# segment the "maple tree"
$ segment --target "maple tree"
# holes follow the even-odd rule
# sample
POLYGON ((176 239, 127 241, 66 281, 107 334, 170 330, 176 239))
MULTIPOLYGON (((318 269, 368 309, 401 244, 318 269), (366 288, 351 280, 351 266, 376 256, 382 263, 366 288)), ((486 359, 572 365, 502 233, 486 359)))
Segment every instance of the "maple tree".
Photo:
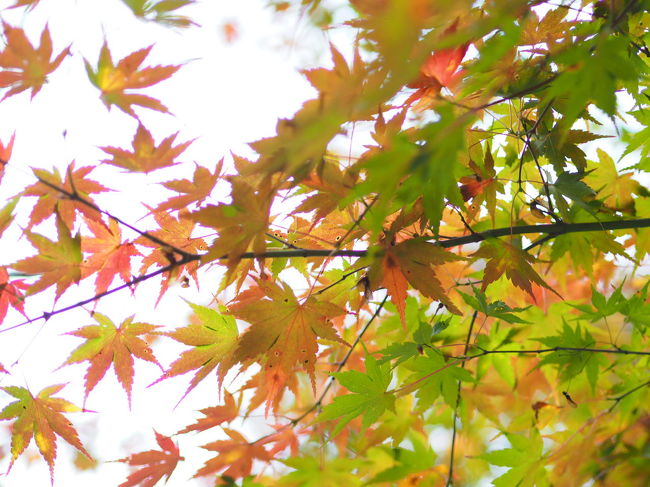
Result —
MULTIPOLYGON (((650 2, 639 0, 483 1, 379 0, 264 2, 276 14, 310 19, 310 28, 340 33, 345 42, 330 41, 321 66, 301 71, 316 93, 289 118, 279 119, 273 134, 250 143, 251 151, 192 161, 198 142, 155 89, 182 74, 190 59, 155 65, 156 39, 128 47, 123 57, 107 33, 93 54, 58 40, 42 15, 48 2, 18 0, 0 11, 0 114, 10 101, 25 110, 47 98, 48 84, 66 83, 58 72, 81 73, 92 89, 83 93, 130 131, 131 150, 104 132, 93 159, 79 163, 55 153, 28 174, 17 154, 28 142, 9 125, 0 132, 0 189, 7 198, 0 211, 0 237, 7 248, 21 244, 0 262, 0 333, 20 333, 40 322, 66 350, 48 385, 35 394, 23 375, 24 357, 0 347, 0 377, 4 394, 0 417, 8 425, 4 457, 8 470, 24 460, 32 439, 55 484, 58 449, 67 442, 80 456, 130 468, 114 485, 152 487, 177 477, 179 467, 203 453, 190 475, 214 485, 267 486, 413 485, 445 487, 491 483, 496 486, 646 486, 650 481, 649 341, 650 167, 650 94, 650 2), (155 424, 156 448, 106 457, 76 423, 79 417, 104 415, 112 406, 99 391, 123 398, 129 406, 147 391, 168 388, 164 401, 146 407, 185 410, 190 399, 203 401, 189 424, 155 424), (172 314, 152 321, 141 317, 167 302, 183 310, 181 323, 172 314), (114 181, 134 181, 139 199, 114 210, 128 192, 114 181), (74 379, 68 390, 55 376, 64 370, 74 379), (201 444, 184 443, 195 434, 201 444), (30 179, 22 187, 16 173, 30 179)), ((192 12, 202 1, 111 0, 126 15, 153 29, 204 29, 192 12)))

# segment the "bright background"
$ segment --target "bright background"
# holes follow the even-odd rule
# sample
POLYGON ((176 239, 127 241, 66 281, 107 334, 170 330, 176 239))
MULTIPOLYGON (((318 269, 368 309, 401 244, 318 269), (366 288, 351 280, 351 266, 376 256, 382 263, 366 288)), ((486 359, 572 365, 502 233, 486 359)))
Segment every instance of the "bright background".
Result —
MULTIPOLYGON (((35 46, 46 23, 50 27, 55 54, 71 44, 71 53, 31 102, 28 91, 0 102, 0 140, 6 144, 15 131, 16 135, 12 158, 0 187, 0 204, 35 181, 30 168, 64 169, 74 159, 77 167, 94 165, 108 156, 98 146, 130 147, 138 122, 114 107, 109 112, 100 100, 100 93, 86 77, 84 58, 94 67, 105 38, 115 62, 134 51, 155 44, 143 66, 183 64, 183 68, 170 79, 143 91, 166 104, 173 116, 136 107, 136 112, 157 141, 179 131, 176 142, 196 139, 180 159, 184 164, 147 175, 121 174, 119 168, 100 164, 89 177, 119 192, 95 195, 96 204, 139 228, 153 228, 150 220, 138 221, 148 212, 139 202, 157 203, 174 194, 160 189, 155 182, 192 177, 194 161, 211 169, 232 151, 242 156, 254 156, 245 143, 275 134, 276 119, 291 116, 315 91, 297 70, 324 62, 330 35, 314 29, 300 12, 278 15, 261 0, 239 0, 235 2, 204 1, 179 11, 201 25, 190 29, 175 29, 139 20, 118 0, 44 0, 29 14, 20 9, 0 10, 1 20, 24 29, 35 46), (228 42, 224 26, 234 26, 237 38, 228 42)), ((115 487, 125 480, 130 468, 121 463, 104 463, 142 450, 157 449, 152 429, 169 436, 199 418, 198 409, 219 403, 215 377, 207 378, 174 410, 190 379, 192 373, 145 388, 162 374, 155 365, 137 360, 131 411, 112 368, 89 396, 86 407, 99 414, 69 414, 86 448, 100 463, 96 469, 80 472, 72 466, 77 451, 59 439, 55 475, 55 486, 115 487)), ((0 329, 0 361, 12 374, 0 377, 0 386, 26 386, 34 393, 51 384, 70 383, 59 395, 81 406, 83 399, 83 384, 87 362, 57 369, 83 340, 62 334, 93 323, 86 308, 57 315, 44 324, 42 320, 2 334, 2 330, 25 319, 11 309, 0 329)), ((95 310, 108 316, 117 324, 134 313, 136 320, 156 324, 168 329, 185 325, 190 311, 184 299, 206 306, 218 284, 218 273, 201 272, 202 288, 172 286, 156 309, 154 305, 159 291, 159 278, 139 285, 134 298, 124 291, 100 300, 95 310)), ((218 439, 217 428, 200 434, 175 437, 187 460, 179 465, 167 486, 213 485, 209 478, 187 481, 211 454, 195 447, 218 439)), ((0 476, 0 487, 50 485, 48 468, 33 445, 17 460, 8 476, 0 476)), ((18 227, 11 227, 0 240, 1 264, 8 264, 35 252, 18 227)), ((93 276, 67 291, 54 308, 64 307, 95 294, 93 276)), ((161 337, 153 347, 161 364, 166 368, 185 348, 161 337)), ((53 288, 30 299, 25 309, 31 318, 51 310, 54 294, 53 288)), ((0 469, 4 473, 9 463, 9 421, 0 433, 0 442, 6 447, 0 469)), ((34 199, 23 200, 17 208, 19 223, 24 227, 34 199)), ((243 431, 251 440, 267 432, 261 419, 257 432, 254 425, 243 431)), ((55 238, 52 221, 36 226, 34 231, 55 238)), ((14 400, 0 391, 0 408, 14 400)), ((241 382, 241 378, 225 384, 234 390, 241 382)), ((132 273, 138 272, 139 260, 134 260, 132 273)), ((123 238, 136 238, 123 228, 123 238)))

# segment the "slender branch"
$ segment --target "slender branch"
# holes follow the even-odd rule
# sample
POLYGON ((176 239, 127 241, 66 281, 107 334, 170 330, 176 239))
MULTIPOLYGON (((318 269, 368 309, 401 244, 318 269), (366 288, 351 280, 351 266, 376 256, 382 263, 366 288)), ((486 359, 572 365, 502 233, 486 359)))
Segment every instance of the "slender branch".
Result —
MULTIPOLYGON (((350 347, 347 353, 336 369, 336 373, 340 372, 348 361, 359 342, 370 326, 379 315, 385 304, 388 298, 387 294, 382 301, 377 307, 371 318, 366 323, 350 347)), ((320 407, 325 397, 335 380, 335 376, 331 376, 328 380, 328 382, 315 403, 298 417, 291 420, 290 424, 295 425, 313 411, 319 407, 320 407)))
POLYGON ((649 385, 650 385, 650 380, 646 382, 639 385, 624 393, 619 396, 611 398, 609 399, 615 402, 614 403, 608 410, 608 412, 610 412, 618 405, 621 400, 633 393, 649 385))
MULTIPOLYGON (((255 444, 277 434, 285 429, 294 427, 308 415, 322 405, 326 395, 334 382, 334 376, 331 376, 319 397, 307 410, 297 417, 289 420, 289 422, 280 429, 259 438, 249 443, 250 445, 255 444)), ((343 359, 339 364, 336 370, 337 373, 341 371, 349 359, 351 355, 363 336, 382 310, 388 298, 388 294, 384 298, 371 317, 366 323, 343 359)))
MULTIPOLYGON (((457 395, 452 426, 452 436, 450 450, 449 470, 446 486, 447 487, 453 486, 453 471, 454 465, 455 447, 457 432, 458 411, 461 399, 461 381, 459 378, 457 388, 457 395)), ((479 312, 475 310, 472 316, 468 332, 465 341, 463 354, 466 355, 469 349, 471 338, 474 326, 478 313, 479 312)), ((460 366, 464 368, 467 362, 463 361, 460 366)))
POLYGON ((199 259, 199 256, 190 255, 182 256, 181 259, 149 273, 138 276, 121 285, 65 307, 48 312, 43 312, 40 316, 29 319, 22 322, 0 330, 1 334, 9 331, 40 320, 48 320, 53 316, 78 308, 119 291, 127 288, 156 276, 172 270, 188 263, 199 259))
MULTIPOLYGON (((454 237, 441 241, 434 244, 444 248, 451 248, 471 243, 477 243, 489 238, 496 238, 506 236, 525 234, 551 234, 555 237, 564 234, 598 231, 617 230, 650 227, 650 218, 635 219, 599 222, 579 223, 561 223, 537 225, 526 225, 498 228, 463 236, 454 237)), ((252 252, 244 253, 239 257, 243 259, 262 258, 285 257, 362 257, 368 256, 368 249, 350 250, 301 249, 278 249, 258 253, 252 252)), ((228 259, 227 254, 219 259, 228 259)))
POLYGON ((93 203, 80 196, 74 187, 70 174, 69 177, 74 191, 71 192, 52 183, 40 177, 36 176, 39 182, 44 185, 59 192, 72 200, 77 201, 106 216, 127 228, 157 244, 169 248, 183 257, 193 256, 194 255, 174 246, 151 234, 145 231, 140 230, 116 216, 107 211, 102 209, 93 203))
POLYGON ((478 354, 467 356, 452 357, 458 359, 470 360, 492 354, 536 354, 562 351, 583 352, 603 353, 608 354, 637 355, 650 356, 650 351, 637 351, 618 348, 610 349, 603 349, 580 347, 575 347, 557 346, 557 347, 538 349, 516 350, 483 350, 478 354))

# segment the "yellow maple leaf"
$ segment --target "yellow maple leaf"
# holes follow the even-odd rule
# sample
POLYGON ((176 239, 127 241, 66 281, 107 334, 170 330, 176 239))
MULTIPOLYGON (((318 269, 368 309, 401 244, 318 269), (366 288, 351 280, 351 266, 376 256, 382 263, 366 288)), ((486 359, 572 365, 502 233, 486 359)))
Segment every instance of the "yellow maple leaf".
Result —
POLYGON ((139 89, 151 86, 170 77, 178 70, 181 66, 157 66, 138 69, 150 52, 153 45, 130 54, 122 59, 114 66, 108 45, 104 43, 100 55, 96 72, 86 60, 85 63, 89 78, 93 84, 101 90, 103 103, 109 108, 114 105, 133 117, 138 118, 131 105, 137 105, 168 114, 168 109, 157 99, 145 95, 133 93, 127 90, 139 89))

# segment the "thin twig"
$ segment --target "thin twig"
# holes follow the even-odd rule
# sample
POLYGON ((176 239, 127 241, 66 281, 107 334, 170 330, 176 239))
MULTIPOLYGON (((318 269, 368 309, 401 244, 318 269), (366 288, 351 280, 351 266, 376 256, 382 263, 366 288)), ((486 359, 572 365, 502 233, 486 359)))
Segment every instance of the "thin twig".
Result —
MULTIPOLYGON (((461 399, 461 381, 459 378, 457 388, 457 395, 453 418, 452 431, 452 436, 450 450, 449 471, 446 486, 447 487, 453 486, 453 471, 454 465, 455 447, 457 432, 458 411, 461 399)), ((475 322, 479 311, 475 310, 472 316, 468 332, 466 337, 463 354, 467 355, 475 322)), ((466 361, 462 361, 461 368, 465 368, 466 361)))
POLYGON ((641 384, 626 392, 619 396, 608 399, 614 401, 614 403, 608 410, 608 412, 610 412, 618 405, 621 400, 633 393, 649 385, 650 385, 650 380, 646 382, 641 384))
MULTIPOLYGON (((326 395, 334 382, 334 376, 331 376, 319 397, 312 405, 299 416, 289 420, 289 422, 279 429, 269 434, 263 436, 249 443, 251 445, 261 442, 270 437, 275 435, 288 428, 293 428, 308 415, 322 405, 326 395)), ((337 368, 336 373, 340 372, 346 364, 355 348, 358 344, 363 336, 370 326, 378 316, 386 302, 388 298, 388 294, 384 298, 371 317, 366 323, 343 359, 339 364, 337 368)))

